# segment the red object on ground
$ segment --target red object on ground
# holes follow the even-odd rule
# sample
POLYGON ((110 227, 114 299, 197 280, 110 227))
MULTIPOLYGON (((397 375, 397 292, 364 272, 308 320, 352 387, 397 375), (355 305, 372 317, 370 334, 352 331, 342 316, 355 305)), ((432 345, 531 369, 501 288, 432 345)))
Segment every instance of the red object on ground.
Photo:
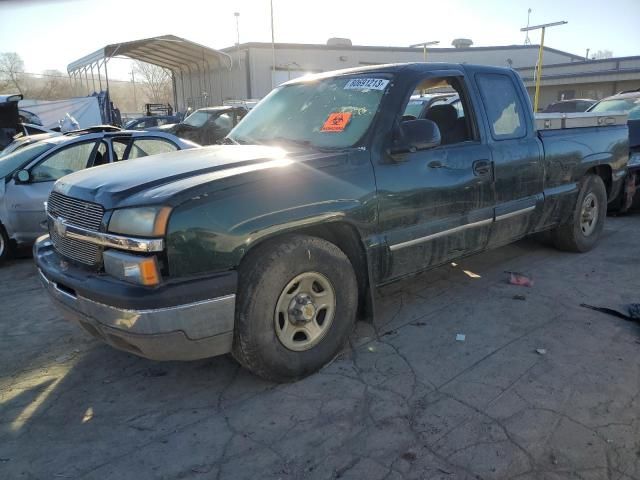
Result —
POLYGON ((515 272, 505 272, 510 274, 509 284, 528 287, 532 287, 534 282, 530 278, 523 274, 515 272))

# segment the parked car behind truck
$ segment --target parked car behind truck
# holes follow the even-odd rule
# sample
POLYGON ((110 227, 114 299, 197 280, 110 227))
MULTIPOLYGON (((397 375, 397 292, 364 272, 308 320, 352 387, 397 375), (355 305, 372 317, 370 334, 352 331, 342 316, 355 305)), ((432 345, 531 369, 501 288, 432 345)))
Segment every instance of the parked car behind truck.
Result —
POLYGON ((238 123, 246 114, 249 111, 243 106, 218 106, 199 109, 189 115, 181 123, 163 125, 157 128, 151 128, 151 130, 158 130, 172 134, 195 142, 201 145, 212 145, 220 142, 238 123))
POLYGON ((640 88, 639 90, 622 92, 616 95, 609 97, 603 99, 590 108, 589 112, 593 113, 604 114, 614 112, 626 113, 628 116, 629 142, 630 156, 628 166, 628 173, 625 182, 624 194, 620 196, 619 200, 613 205, 613 209, 623 213, 632 207, 637 209, 640 208, 640 194, 637 193, 640 188, 640 88))
POLYGON ((198 145, 169 134, 146 132, 109 131, 109 128, 95 127, 95 130, 90 129, 64 134, 34 136, 35 143, 30 142, 31 137, 25 137, 24 142, 18 144, 13 152, 0 157, 0 264, 9 256, 14 245, 30 245, 44 232, 47 218, 44 206, 55 181, 67 174, 87 168, 159 153, 191 148, 198 145))
POLYGON ((627 125, 537 132, 527 93, 517 74, 510 69, 454 64, 421 63, 379 66, 326 73, 292 81, 272 91, 228 136, 225 145, 164 155, 161 162, 142 159, 113 169, 105 167, 99 179, 83 171, 57 181, 48 206, 49 234, 35 244, 34 255, 43 283, 57 306, 89 333, 119 349, 157 360, 188 360, 232 352, 236 360, 260 376, 279 381, 297 379, 322 367, 338 353, 353 328, 357 311, 373 299, 375 288, 463 256, 500 246, 536 232, 549 231, 556 247, 581 253, 595 247, 604 226, 607 202, 618 195, 628 159, 627 125), (450 87, 459 94, 463 111, 461 133, 445 112, 438 122, 427 118, 401 121, 412 93, 450 87), (77 211, 91 214, 78 218, 77 211))

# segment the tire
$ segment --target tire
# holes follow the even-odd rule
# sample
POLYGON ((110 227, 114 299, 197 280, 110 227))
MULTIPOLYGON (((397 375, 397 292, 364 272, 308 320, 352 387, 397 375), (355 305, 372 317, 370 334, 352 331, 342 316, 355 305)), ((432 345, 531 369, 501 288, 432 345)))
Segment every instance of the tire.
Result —
POLYGON ((583 253, 595 247, 601 235, 604 226, 607 210, 607 192, 603 181, 598 175, 588 175, 583 178, 574 210, 568 222, 556 228, 553 232, 553 238, 555 247, 561 250, 583 253), (584 218, 590 211, 593 217, 590 221, 584 218))
POLYGON ((0 265, 2 265, 6 260, 10 258, 12 251, 12 246, 10 240, 2 223, 0 223, 0 265))
POLYGON ((291 235, 277 241, 268 242, 248 253, 240 266, 234 334, 233 355, 239 363, 260 377, 277 382, 293 381, 315 372, 334 358, 340 351, 354 328, 358 298, 358 286, 353 268, 347 256, 335 245, 319 238, 301 235, 291 235))

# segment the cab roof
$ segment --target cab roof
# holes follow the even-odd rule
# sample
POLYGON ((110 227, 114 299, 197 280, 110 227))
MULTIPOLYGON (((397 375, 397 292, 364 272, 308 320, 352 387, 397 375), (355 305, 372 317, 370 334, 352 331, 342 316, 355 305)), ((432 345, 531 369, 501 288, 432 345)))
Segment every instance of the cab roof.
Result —
POLYGON ((477 70, 488 72, 511 72, 512 69, 504 67, 438 62, 412 62, 410 63, 395 63, 351 68, 331 71, 308 75, 294 79, 283 84, 286 85, 305 82, 311 80, 317 80, 345 75, 356 75, 362 73, 386 73, 395 74, 403 72, 422 74, 426 74, 433 71, 453 70, 464 71, 470 66, 477 70))

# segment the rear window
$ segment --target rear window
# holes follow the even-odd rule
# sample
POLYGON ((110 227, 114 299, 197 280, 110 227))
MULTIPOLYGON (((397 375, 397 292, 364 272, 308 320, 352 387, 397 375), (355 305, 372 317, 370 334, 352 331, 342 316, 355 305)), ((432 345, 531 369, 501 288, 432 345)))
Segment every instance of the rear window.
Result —
POLYGON ((497 140, 501 140, 521 138, 526 135, 526 122, 524 114, 523 107, 511 78, 505 75, 499 74, 479 74, 476 78, 489 119, 493 138, 497 140))

